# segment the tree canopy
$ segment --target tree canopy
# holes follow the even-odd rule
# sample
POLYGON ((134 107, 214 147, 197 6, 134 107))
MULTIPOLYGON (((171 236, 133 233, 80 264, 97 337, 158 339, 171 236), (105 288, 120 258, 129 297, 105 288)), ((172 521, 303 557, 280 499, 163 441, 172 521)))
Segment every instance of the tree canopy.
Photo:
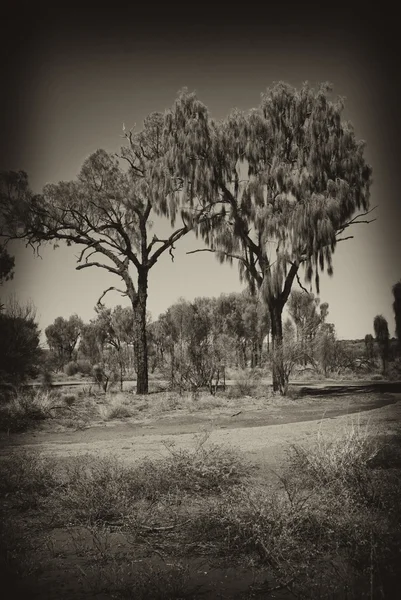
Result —
POLYGON ((138 369, 137 392, 148 393, 146 319, 148 273, 165 250, 172 254, 175 243, 209 215, 201 206, 192 204, 186 212, 193 215, 187 222, 182 212, 180 222, 176 224, 180 211, 182 180, 168 165, 170 145, 164 134, 166 115, 154 113, 145 118, 142 131, 126 133, 126 143, 118 157, 100 149, 85 160, 76 180, 46 185, 41 194, 35 195, 30 192, 26 173, 6 173, 4 178, 9 184, 4 186, 2 214, 7 225, 7 237, 22 238, 35 247, 45 242, 76 244, 82 248, 78 258, 77 270, 94 267, 103 269, 122 280, 123 288, 109 287, 102 296, 113 289, 129 297, 134 311, 138 369), (168 218, 173 229, 171 235, 162 239, 155 234, 151 237, 151 213, 168 218), (136 281, 132 274, 132 268, 136 273, 136 281))
POLYGON ((323 84, 316 90, 305 84, 298 90, 281 81, 263 93, 259 107, 246 113, 235 110, 224 120, 217 122, 210 117, 207 107, 192 93, 182 91, 167 121, 168 133, 171 140, 170 162, 184 180, 182 192, 191 203, 200 198, 203 204, 209 204, 219 217, 210 228, 208 223, 198 226, 198 231, 220 262, 238 260, 240 276, 255 290, 259 289, 267 303, 271 316, 273 343, 280 344, 282 339, 282 311, 300 267, 304 267, 306 283, 314 283, 318 292, 320 271, 333 272, 332 257, 338 242, 353 236, 341 237, 344 231, 353 224, 367 222, 364 218, 369 212, 369 192, 372 172, 364 157, 364 141, 357 141, 352 125, 342 119, 343 99, 330 100, 330 85, 323 84))

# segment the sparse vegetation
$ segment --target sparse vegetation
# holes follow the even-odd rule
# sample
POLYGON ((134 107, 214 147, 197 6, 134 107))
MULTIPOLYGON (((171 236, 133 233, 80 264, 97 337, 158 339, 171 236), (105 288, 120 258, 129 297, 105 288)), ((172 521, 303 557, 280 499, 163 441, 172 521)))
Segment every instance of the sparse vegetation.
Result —
MULTIPOLYGON (((355 597, 391 597, 392 586, 399 585, 399 557, 401 538, 401 513, 399 508, 401 453, 398 439, 383 440, 367 428, 354 423, 342 435, 331 438, 320 432, 313 445, 290 447, 288 464, 277 476, 277 486, 266 487, 262 475, 256 471, 254 479, 246 462, 232 450, 210 444, 207 433, 197 437, 191 450, 176 450, 173 444, 166 444, 165 458, 141 461, 130 466, 112 457, 102 458, 88 455, 62 461, 46 458, 31 452, 16 452, 0 461, 1 477, 0 492, 7 521, 1 539, 3 544, 23 526, 23 520, 29 518, 34 528, 47 520, 47 548, 58 553, 53 532, 65 528, 70 545, 84 558, 85 586, 92 582, 92 592, 106 591, 120 598, 198 598, 202 591, 196 588, 193 566, 199 556, 211 564, 241 565, 269 575, 270 587, 265 583, 263 594, 281 587, 301 598, 355 597), (116 554, 116 531, 121 554, 116 554), (133 562, 134 547, 139 562, 133 562)), ((14 545, 13 569, 26 555, 26 545, 20 537, 19 548, 14 545)), ((35 569, 35 557, 31 558, 30 570, 35 569)), ((33 535, 40 536, 39 530, 32 529, 33 535)))

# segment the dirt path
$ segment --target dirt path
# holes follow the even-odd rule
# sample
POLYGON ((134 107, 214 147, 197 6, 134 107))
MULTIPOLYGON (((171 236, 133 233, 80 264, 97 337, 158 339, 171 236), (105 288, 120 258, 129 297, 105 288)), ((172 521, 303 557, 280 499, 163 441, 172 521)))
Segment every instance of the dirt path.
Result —
POLYGON ((194 446, 194 434, 207 430, 211 434, 207 443, 229 445, 246 454, 253 462, 274 468, 282 463, 287 448, 291 443, 305 444, 313 442, 319 430, 332 434, 339 434, 352 423, 389 433, 399 429, 401 422, 401 394, 386 394, 381 396, 372 395, 343 398, 327 398, 319 402, 315 399, 302 399, 302 403, 288 406, 271 406, 263 410, 243 411, 235 417, 229 414, 187 415, 172 415, 147 423, 123 423, 72 432, 54 433, 50 432, 15 436, 2 440, 1 455, 9 452, 11 447, 16 446, 38 450, 49 456, 64 458, 90 453, 99 456, 113 455, 127 462, 137 461, 146 457, 154 458, 161 457, 167 453, 164 442, 173 441, 176 448, 189 448, 194 446), (333 408, 333 401, 338 405, 333 408))

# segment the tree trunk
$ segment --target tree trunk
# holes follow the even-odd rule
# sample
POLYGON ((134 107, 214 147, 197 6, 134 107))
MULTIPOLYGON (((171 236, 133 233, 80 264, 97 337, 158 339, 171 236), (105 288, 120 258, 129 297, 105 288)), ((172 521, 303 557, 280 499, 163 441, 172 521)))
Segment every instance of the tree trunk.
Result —
POLYGON ((269 308, 271 322, 272 354, 272 373, 273 391, 278 391, 282 392, 286 388, 286 383, 284 380, 283 357, 283 342, 282 319, 282 307, 277 302, 273 302, 269 308))
POLYGON ((137 382, 136 394, 148 394, 148 352, 147 343, 146 320, 147 297, 148 279, 148 269, 141 269, 138 274, 138 287, 136 300, 133 304, 135 325, 136 348, 137 382))

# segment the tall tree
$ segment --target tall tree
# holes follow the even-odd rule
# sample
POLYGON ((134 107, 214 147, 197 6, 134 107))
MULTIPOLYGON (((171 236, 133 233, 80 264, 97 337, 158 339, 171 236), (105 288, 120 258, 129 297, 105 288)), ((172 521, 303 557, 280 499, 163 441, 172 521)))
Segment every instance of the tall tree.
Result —
POLYGON ((288 311, 295 325, 296 329, 297 340, 302 350, 304 365, 313 358, 313 352, 312 343, 319 329, 324 322, 328 314, 328 303, 322 303, 320 306, 320 300, 311 293, 309 294, 304 291, 298 290, 292 290, 288 300, 288 311))
POLYGON ((374 339, 372 335, 370 334, 366 334, 364 339, 365 345, 365 350, 366 356, 368 360, 372 360, 374 356, 374 339))
POLYGON ((169 166, 167 159, 172 150, 170 143, 163 134, 165 126, 165 116, 155 112, 145 119, 142 131, 125 133, 127 144, 122 148, 119 157, 113 156, 102 150, 98 150, 85 161, 76 180, 45 186, 42 194, 34 196, 26 191, 19 195, 13 190, 4 193, 6 221, 14 226, 11 237, 22 237, 33 245, 51 241, 56 243, 60 241, 81 246, 77 269, 98 267, 122 280, 123 289, 109 287, 99 300, 109 291, 113 289, 129 297, 134 312, 138 370, 137 375, 137 393, 148 393, 148 369, 146 319, 149 272, 164 252, 169 251, 171 256, 176 242, 208 215, 201 202, 191 204, 187 211, 179 211, 183 181, 169 166), (154 214, 168 217, 173 232, 167 238, 161 239, 156 235, 150 236, 151 218, 154 214), (181 224, 176 224, 177 216, 181 216, 181 224))
MULTIPOLYGON (((342 120, 343 100, 330 100, 330 87, 324 83, 317 91, 305 83, 299 91, 284 83, 278 83, 263 94, 260 106, 246 115, 235 109, 223 122, 215 122, 210 118, 207 108, 192 94, 183 90, 167 120, 168 133, 173 150, 169 161, 184 179, 183 192, 191 203, 197 198, 211 205, 220 218, 214 222, 214 227, 205 226, 197 228, 220 262, 238 260, 240 275, 254 290, 259 289, 265 298, 270 314, 274 350, 279 353, 282 345, 282 312, 301 266, 305 269, 306 282, 314 281, 319 294, 319 272, 326 269, 329 274, 333 273, 332 256, 339 241, 353 236, 340 237, 351 224, 367 222, 368 206, 371 171, 364 158, 364 142, 357 141, 351 124, 342 120)), ((273 369, 273 386, 276 391, 284 386, 277 369, 273 369)))
POLYGON ((394 298, 393 307, 395 319, 396 330, 396 334, 399 344, 401 344, 401 280, 395 284, 392 289, 393 294, 394 298))
POLYGON ((128 362, 128 345, 133 339, 134 320, 133 315, 132 308, 128 307, 123 308, 119 305, 114 308, 114 310, 108 309, 102 306, 97 308, 98 316, 96 323, 98 331, 102 333, 103 344, 109 345, 109 362, 115 363, 119 372, 120 390, 123 391, 123 376, 126 371, 128 362))
POLYGON ((76 315, 71 315, 68 320, 61 317, 57 317, 53 324, 49 325, 45 330, 46 339, 50 349, 56 356, 59 367, 63 367, 67 362, 72 360, 74 351, 77 345, 77 344, 83 324, 82 320, 76 315))
POLYGON ((387 363, 389 356, 390 343, 390 339, 387 320, 381 315, 377 315, 374 319, 374 330, 377 342, 382 360, 383 370, 383 374, 386 374, 387 363))

